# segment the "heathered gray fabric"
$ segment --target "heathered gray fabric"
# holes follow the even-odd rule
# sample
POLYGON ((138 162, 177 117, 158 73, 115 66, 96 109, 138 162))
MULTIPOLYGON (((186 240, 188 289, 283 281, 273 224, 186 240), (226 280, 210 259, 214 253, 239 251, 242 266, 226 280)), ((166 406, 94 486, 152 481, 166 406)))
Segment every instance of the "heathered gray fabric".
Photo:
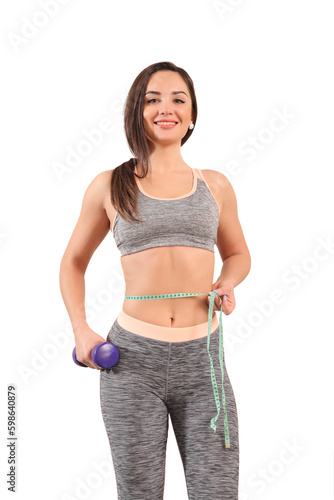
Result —
POLYGON ((197 187, 194 193, 184 198, 173 200, 161 200, 148 197, 138 190, 138 206, 139 212, 143 219, 144 223, 130 223, 126 221, 117 213, 113 229, 113 234, 117 246, 122 256, 152 247, 180 245, 197 247, 214 251, 214 246, 217 241, 217 234, 219 223, 219 210, 216 202, 202 178, 197 178, 197 187))
MULTIPOLYGON (((225 365, 225 355, 223 359, 224 384, 231 448, 225 448, 223 410, 219 415, 216 434, 211 430, 210 421, 217 413, 212 387, 206 337, 182 342, 171 342, 156 340, 130 332, 119 325, 116 319, 105 340, 113 342, 118 348, 120 356, 117 364, 109 370, 100 370, 100 397, 102 414, 110 446, 117 484, 118 500, 162 500, 164 491, 166 446, 170 416, 183 464, 189 500, 238 500, 239 466, 239 448, 238 417, 235 397, 225 365)), ((210 351, 214 364, 219 394, 221 395, 221 381, 219 359, 219 326, 210 336, 210 351)))

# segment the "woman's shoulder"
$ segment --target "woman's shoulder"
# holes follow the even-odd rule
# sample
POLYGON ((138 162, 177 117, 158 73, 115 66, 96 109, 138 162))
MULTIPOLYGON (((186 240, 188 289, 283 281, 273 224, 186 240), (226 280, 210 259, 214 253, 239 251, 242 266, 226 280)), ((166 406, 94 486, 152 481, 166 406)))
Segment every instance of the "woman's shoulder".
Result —
POLYGON ((98 174, 93 178, 93 182, 97 184, 104 184, 110 182, 112 175, 112 173, 114 169, 109 169, 111 170, 106 170, 101 172, 98 174))
POLYGON ((103 171, 95 175, 95 176, 91 181, 89 185, 89 186, 91 190, 96 192, 97 195, 102 194, 105 192, 110 191, 111 180, 112 176, 113 169, 109 170, 103 171))
POLYGON ((202 170, 198 169, 202 175, 212 191, 216 193, 228 190, 232 188, 231 184, 226 176, 220 172, 215 170, 207 169, 202 170))
POLYGON ((99 173, 92 179, 88 187, 86 192, 93 198, 105 208, 110 215, 113 215, 113 207, 111 206, 110 195, 111 185, 111 181, 113 169, 109 169, 111 170, 106 170, 99 173))
POLYGON ((230 184, 229 181, 225 175, 218 171, 210 169, 198 169, 202 174, 207 182, 212 184, 217 185, 221 188, 230 184))
POLYGON ((200 170, 211 191, 219 206, 222 207, 230 198, 234 196, 234 191, 232 186, 230 182, 226 176, 220 172, 215 170, 207 169, 203 169, 205 170, 200 170))

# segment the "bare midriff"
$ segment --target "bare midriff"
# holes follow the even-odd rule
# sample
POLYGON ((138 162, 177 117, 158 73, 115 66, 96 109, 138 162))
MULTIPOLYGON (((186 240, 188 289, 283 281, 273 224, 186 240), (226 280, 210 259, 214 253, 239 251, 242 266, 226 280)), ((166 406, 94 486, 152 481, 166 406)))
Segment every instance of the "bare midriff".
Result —
MULTIPOLYGON (((213 281, 214 263, 214 252, 199 248, 178 246, 170 246, 166 247, 156 247, 120 257, 126 285, 125 295, 149 295, 176 293, 184 292, 189 293, 198 293, 209 292, 213 281)), ((125 313, 142 321, 169 328, 169 329, 153 337, 167 341, 185 341, 198 337, 189 329, 183 333, 178 331, 177 339, 170 328, 189 327, 208 322, 208 313, 207 294, 197 296, 148 300, 124 300, 123 309, 125 313)))
MULTIPOLYGON (((150 329, 145 335, 145 330, 139 325, 138 330, 141 335, 160 340, 171 342, 187 341, 206 336, 208 332, 208 294, 211 290, 214 275, 215 255, 213 251, 196 247, 180 246, 163 246, 150 248, 130 254, 121 256, 121 262, 125 283, 125 295, 152 295, 178 293, 208 293, 204 295, 185 297, 145 300, 134 300, 124 299, 122 310, 125 314, 140 321, 165 328, 166 329, 150 329)), ((218 325, 214 311, 211 333, 218 325)), ((161 198, 180 195, 175 193, 161 193, 161 198)), ((112 222, 115 212, 110 208, 107 212, 112 222)), ((183 192, 189 192, 189 182, 184 185, 183 192)), ((155 189, 154 196, 159 196, 159 192, 155 189)))

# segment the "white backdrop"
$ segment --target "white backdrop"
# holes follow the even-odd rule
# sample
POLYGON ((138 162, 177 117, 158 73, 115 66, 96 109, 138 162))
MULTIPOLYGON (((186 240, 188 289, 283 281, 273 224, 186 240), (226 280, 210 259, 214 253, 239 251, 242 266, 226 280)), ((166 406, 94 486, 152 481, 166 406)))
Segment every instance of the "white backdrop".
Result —
MULTIPOLYGON (((133 81, 141 70, 152 63, 168 60, 184 68, 194 81, 200 111, 193 136, 181 149, 184 160, 194 168, 219 170, 230 179, 237 197, 239 216, 252 259, 251 273, 235 290, 237 305, 232 314, 223 317, 226 364, 237 401, 240 431, 240 500, 326 500, 333 497, 333 272, 334 268, 333 189, 333 5, 331 1, 285 0, 155 1, 19 0, 1 3, 1 186, 0 245, 1 279, 1 498, 13 498, 8 486, 7 388, 14 384, 16 395, 16 498, 40 500, 117 499, 116 483, 99 401, 99 372, 77 368, 70 357, 75 342, 59 287, 59 264, 80 212, 83 195, 91 180, 100 172, 114 168, 131 157, 123 129, 123 102, 133 81), (92 130, 103 128, 101 143, 92 142, 92 130)), ((110 232, 95 253, 86 272, 87 315, 91 328, 105 336, 122 306, 124 285, 119 253, 110 232)), ((184 474, 172 426, 169 427, 164 500, 187 500, 184 474)), ((216 280, 223 265, 216 247, 216 280)))

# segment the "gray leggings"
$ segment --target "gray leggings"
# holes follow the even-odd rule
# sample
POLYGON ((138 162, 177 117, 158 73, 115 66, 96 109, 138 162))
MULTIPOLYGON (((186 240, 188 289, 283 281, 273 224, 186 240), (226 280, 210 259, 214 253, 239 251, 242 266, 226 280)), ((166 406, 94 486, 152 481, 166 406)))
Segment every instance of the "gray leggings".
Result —
MULTIPOLYGON (((210 426, 210 421, 217 413, 212 386, 206 336, 183 342, 170 342, 153 339, 128 331, 121 326, 116 319, 106 338, 118 347, 120 356, 117 364, 109 370, 100 370, 100 397, 102 414, 109 441, 117 485, 118 500, 162 500, 164 491, 166 446, 170 416, 183 465, 189 500, 238 500, 239 464, 239 449, 238 418, 235 398, 223 358, 226 407, 230 437, 230 448, 225 448, 223 409, 222 402, 215 435, 210 426)), ((221 374, 219 362, 219 327, 210 336, 210 351, 213 361, 219 393, 221 398, 221 374)))

